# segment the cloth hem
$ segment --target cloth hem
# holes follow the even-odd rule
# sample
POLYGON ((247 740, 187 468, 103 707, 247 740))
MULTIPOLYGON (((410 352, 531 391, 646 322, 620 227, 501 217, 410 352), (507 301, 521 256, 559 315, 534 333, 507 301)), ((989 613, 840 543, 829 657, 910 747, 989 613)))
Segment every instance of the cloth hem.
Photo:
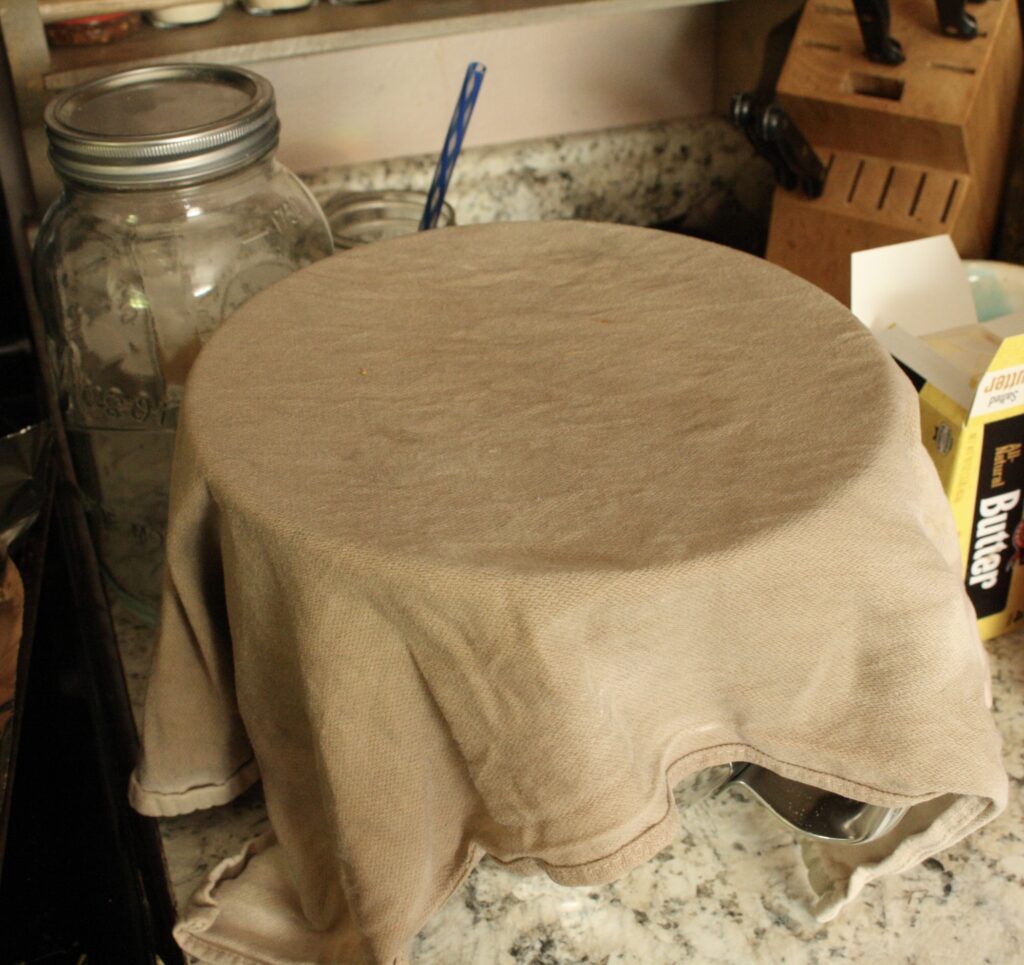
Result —
POLYGON ((254 758, 250 758, 222 782, 195 786, 179 791, 167 792, 148 789, 141 784, 135 771, 130 776, 128 794, 131 805, 138 813, 152 817, 167 817, 176 816, 227 804, 253 786, 260 778, 258 764, 254 758))
POLYGON ((845 906, 855 900, 867 885, 882 877, 907 871, 936 853, 950 847, 999 816, 1005 808, 991 798, 964 796, 955 801, 945 813, 940 815, 924 829, 908 838, 879 861, 856 866, 848 877, 842 878, 828 871, 827 859, 817 842, 802 840, 800 849, 810 887, 814 895, 811 911, 819 922, 826 923, 836 918, 845 906))
MULTIPOLYGON (((502 857, 486 851, 491 859, 512 871, 543 871, 556 882, 567 885, 606 883, 647 860, 670 842, 665 830, 680 814, 674 803, 673 789, 684 778, 707 767, 744 760, 776 771, 780 776, 867 803, 890 807, 910 807, 942 796, 945 792, 937 790, 911 795, 891 791, 776 758, 745 744, 729 743, 704 748, 683 755, 664 768, 666 791, 666 807, 662 816, 629 840, 597 857, 574 862, 555 862, 529 855, 502 857), (647 856, 635 861, 636 855, 647 856), (624 871, 614 870, 624 866, 624 871)), ((573 843, 575 848, 586 852, 588 840, 573 843)), ((1001 810, 998 800, 982 798, 991 802, 996 814, 1001 810)))
MULTIPOLYGON (((433 905, 417 929, 417 933, 452 896, 484 854, 509 871, 542 872, 558 883, 571 886, 600 885, 619 878, 649 860, 671 842, 682 822, 679 809, 674 806, 673 788, 686 776, 737 752, 757 763, 774 767, 794 780, 817 774, 817 785, 826 777, 849 789, 858 788, 908 803, 924 803, 943 794, 915 796, 896 794, 772 758, 745 745, 725 744, 682 755, 663 770, 668 805, 662 817, 629 840, 595 858, 574 864, 551 864, 530 855, 505 860, 491 853, 479 842, 470 842, 467 855, 441 898, 433 905)), ((810 884, 808 911, 823 922, 832 919, 872 881, 888 874, 899 873, 953 844, 1002 812, 998 799, 977 795, 962 795, 927 827, 895 847, 892 852, 872 864, 858 867, 848 877, 840 877, 794 833, 810 884)), ((265 960, 210 943, 196 933, 210 928, 221 910, 213 893, 224 878, 240 875, 249 861, 273 842, 272 832, 248 843, 241 851, 212 870, 191 901, 192 922, 180 921, 173 933, 185 952, 207 955, 214 965, 265 965, 265 960)), ((391 965, 404 965, 409 961, 407 948, 384 960, 391 965)))

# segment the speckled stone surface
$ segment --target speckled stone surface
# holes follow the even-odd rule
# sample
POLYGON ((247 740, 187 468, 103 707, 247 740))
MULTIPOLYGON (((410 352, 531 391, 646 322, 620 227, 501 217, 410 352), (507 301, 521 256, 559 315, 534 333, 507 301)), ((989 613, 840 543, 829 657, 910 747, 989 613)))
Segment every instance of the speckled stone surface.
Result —
MULTIPOLYGON (((617 882, 598 888, 568 888, 542 877, 519 877, 485 860, 423 929, 413 946, 413 965, 665 965, 688 961, 729 965, 738 962, 816 963, 830 961, 1009 965, 1024 960, 1024 635, 1024 630, 989 643, 994 680, 994 712, 1004 740, 1004 754, 1011 781, 1009 808, 1000 818, 952 849, 905 874, 872 884, 837 920, 822 926, 805 911, 809 891, 799 858, 796 835, 735 788, 680 808, 682 830, 673 845, 617 882)), ((181 907, 211 868, 267 828, 258 786, 231 806, 159 822, 174 893, 181 907)), ((116 606, 115 618, 134 707, 141 708, 153 632, 116 606)))
MULTIPOLYGON (((767 163, 754 156, 746 140, 724 119, 706 116, 586 135, 575 135, 463 151, 447 194, 459 224, 515 220, 580 219, 646 225, 670 222, 680 230, 756 251, 764 245, 771 190, 771 175, 767 163)), ((335 193, 388 189, 428 190, 437 156, 424 155, 310 173, 303 177, 321 203, 335 193)))

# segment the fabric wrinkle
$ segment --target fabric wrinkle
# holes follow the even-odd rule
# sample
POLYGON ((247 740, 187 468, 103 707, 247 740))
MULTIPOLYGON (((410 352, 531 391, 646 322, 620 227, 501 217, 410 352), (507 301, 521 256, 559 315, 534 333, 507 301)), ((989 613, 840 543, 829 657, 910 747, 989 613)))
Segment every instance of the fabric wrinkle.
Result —
POLYGON ((215 870, 175 930, 180 943, 220 964, 406 961, 410 941, 483 856, 575 886, 613 881, 664 848, 681 827, 672 787, 705 767, 745 760, 807 785, 879 806, 910 808, 903 823, 869 848, 802 847, 817 913, 826 921, 878 875, 898 873, 992 819, 1006 804, 1007 782, 987 701, 986 664, 958 570, 958 547, 947 504, 918 438, 917 402, 903 375, 841 305, 790 275, 724 248, 624 226, 550 223, 467 227, 382 244, 317 263, 254 298, 208 342, 191 373, 179 433, 163 621, 132 801, 149 814, 208 806, 260 772, 273 832, 215 870))

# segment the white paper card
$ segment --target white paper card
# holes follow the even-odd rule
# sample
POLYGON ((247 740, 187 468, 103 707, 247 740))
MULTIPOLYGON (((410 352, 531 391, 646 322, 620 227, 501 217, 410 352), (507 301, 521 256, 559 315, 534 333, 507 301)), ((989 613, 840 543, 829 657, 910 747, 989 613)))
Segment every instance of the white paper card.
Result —
POLYGON ((969 284, 959 255, 948 234, 853 253, 851 263, 851 311, 874 333, 897 323, 909 334, 917 337, 978 322, 969 284))

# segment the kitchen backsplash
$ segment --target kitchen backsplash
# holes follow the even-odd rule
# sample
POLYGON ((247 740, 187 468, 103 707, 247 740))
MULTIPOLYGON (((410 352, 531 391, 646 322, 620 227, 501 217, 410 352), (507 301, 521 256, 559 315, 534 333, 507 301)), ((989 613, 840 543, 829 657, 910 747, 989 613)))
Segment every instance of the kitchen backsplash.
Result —
MULTIPOLYGON (((460 157, 448 195, 459 224, 514 220, 581 219, 648 225, 663 225, 756 252, 763 248, 771 191, 769 167, 754 156, 744 138, 720 117, 703 117, 465 150, 460 157)), ((303 176, 321 202, 335 192, 387 189, 428 189, 436 155, 418 156, 325 169, 303 176)))

